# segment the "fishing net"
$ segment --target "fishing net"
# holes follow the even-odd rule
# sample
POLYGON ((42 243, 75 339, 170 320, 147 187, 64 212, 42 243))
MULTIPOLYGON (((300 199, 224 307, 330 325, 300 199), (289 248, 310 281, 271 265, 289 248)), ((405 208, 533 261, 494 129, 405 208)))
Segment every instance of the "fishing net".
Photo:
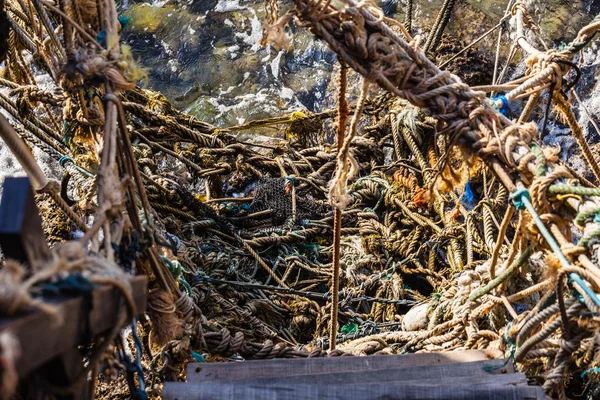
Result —
POLYGON ((254 196, 250 205, 250 212, 254 213, 267 210, 271 210, 270 222, 265 226, 270 228, 281 227, 287 224, 296 221, 315 219, 321 219, 328 212, 328 208, 324 203, 318 204, 310 194, 296 194, 293 178, 264 178, 257 182, 254 196))
MULTIPOLYGON (((572 58, 590 42, 599 27, 596 17, 564 50, 532 53, 527 74, 508 83, 472 89, 455 76, 436 68, 404 26, 388 18, 372 4, 347 1, 337 9, 328 2, 296 0, 294 15, 338 54, 338 109, 315 113, 294 113, 220 129, 174 108, 162 94, 135 85, 143 73, 132 60, 131 51, 118 40, 120 24, 112 1, 52 3, 43 0, 11 1, 5 3, 9 25, 8 46, 0 76, 0 107, 8 116, 2 137, 13 145, 22 140, 47 154, 59 171, 60 183, 49 180, 34 168, 37 164, 27 146, 22 160, 36 189, 48 239, 53 245, 85 237, 85 262, 101 259, 125 272, 149 277, 148 312, 130 325, 123 341, 110 339, 100 358, 102 372, 97 391, 100 396, 124 396, 129 381, 132 390, 159 397, 162 382, 183 379, 187 363, 201 361, 359 355, 466 349, 500 349, 530 376, 544 375, 547 394, 566 396, 563 380, 569 377, 577 383, 595 384, 600 278, 596 267, 598 190, 588 179, 560 162, 555 149, 536 144, 537 127, 526 121, 545 90, 576 138, 591 171, 598 168, 563 92, 576 93, 564 81, 573 68, 572 58), (245 142, 237 133, 265 126, 277 127, 286 137, 259 143, 245 142), (520 121, 507 118, 507 103, 527 98, 520 121), (52 88, 41 91, 32 74, 37 70, 47 72, 52 88), (138 367, 126 363, 128 350, 144 352, 138 367), (485 93, 502 90, 506 94, 487 99, 485 93), (34 69, 22 58, 32 54, 34 69), (348 83, 363 76, 363 86, 348 83)), ((285 44, 280 36, 292 15, 277 16, 279 8, 271 4, 265 38, 285 44)), ((450 10, 442 12, 426 48, 444 58, 449 50, 442 33, 450 10)), ((526 26, 533 27, 520 2, 514 9, 520 44, 526 26)), ((480 68, 473 68, 473 85, 490 79, 480 68)), ((467 68, 461 60, 454 71, 467 68)))

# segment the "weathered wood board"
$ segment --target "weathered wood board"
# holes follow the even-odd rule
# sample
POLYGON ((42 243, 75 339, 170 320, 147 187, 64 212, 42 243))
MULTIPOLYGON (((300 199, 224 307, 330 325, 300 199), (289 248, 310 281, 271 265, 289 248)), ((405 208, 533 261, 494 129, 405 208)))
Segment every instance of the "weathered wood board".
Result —
MULTIPOLYGON (((364 371, 336 372, 302 375, 296 375, 292 369, 287 376, 273 377, 251 378, 240 380, 228 380, 232 383, 251 384, 269 386, 273 384, 285 384, 291 382, 298 384, 350 384, 359 382, 372 383, 403 382, 410 382, 424 380, 445 380, 456 377, 484 378, 493 381, 495 375, 508 373, 505 360, 497 359, 491 360, 441 365, 436 365, 396 369, 392 368, 366 370, 364 371)), ((207 378, 207 382, 213 381, 207 378)))
MULTIPOLYGON (((453 386, 497 386, 512 385, 527 386, 527 379, 525 374, 517 373, 496 375, 458 376, 453 376, 446 378, 435 378, 411 379, 415 376, 408 377, 398 374, 407 370, 378 370, 373 374, 365 375, 361 380, 355 376, 345 381, 340 381, 335 377, 329 382, 330 375, 310 375, 272 378, 263 378, 219 383, 230 383, 238 385, 250 385, 264 387, 285 385, 288 384, 318 384, 355 385, 362 381, 369 384, 382 383, 403 383, 407 385, 426 386, 438 386, 442 385, 453 386), (311 377, 314 381, 310 381, 311 377), (377 376, 383 376, 383 378, 377 376)), ((337 373, 336 375, 346 373, 337 373)))
MULTIPOLYGON (((269 377, 282 377, 292 375, 309 375, 345 371, 343 372, 374 370, 393 368, 394 369, 441 365, 453 363, 479 361, 502 357, 502 353, 498 351, 468 350, 464 351, 433 353, 423 353, 399 355, 389 355, 361 357, 345 357, 294 359, 280 359, 219 363, 197 363, 189 364, 187 370, 187 382, 224 381, 269 377)), ((514 372, 512 364, 507 362, 506 369, 507 373, 514 372)))

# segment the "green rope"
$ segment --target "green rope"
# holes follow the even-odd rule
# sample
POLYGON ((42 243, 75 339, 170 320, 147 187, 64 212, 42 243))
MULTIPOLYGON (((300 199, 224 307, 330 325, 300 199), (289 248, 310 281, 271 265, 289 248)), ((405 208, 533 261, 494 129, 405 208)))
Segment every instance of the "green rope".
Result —
POLYGON ((499 275, 485 286, 472 293, 469 298, 469 301, 474 301, 478 299, 500 285, 504 282, 522 265, 528 260, 532 253, 531 247, 527 247, 517 260, 516 260, 507 268, 499 275))
POLYGON ((160 256, 161 260, 166 264, 167 268, 175 280, 179 282, 184 288, 189 297, 191 294, 191 287, 189 283, 185 279, 183 276, 183 273, 191 273, 183 267, 179 261, 175 260, 171 260, 164 256, 160 256))
MULTIPOLYGON (((580 186, 575 186, 567 184, 554 184, 549 187, 548 192, 555 195, 560 194, 570 194, 589 197, 594 196, 600 196, 600 188, 591 188, 580 186)), ((588 222, 600 223, 600 207, 596 207, 579 212, 574 221, 577 225, 582 226, 588 222)), ((600 236, 600 228, 586 234, 578 243, 579 246, 587 246, 590 240, 599 236, 600 236)))
POLYGON ((585 236, 580 239, 577 245, 583 247, 587 247, 587 246, 591 240, 600 236, 600 228, 599 228, 587 233, 585 236))
POLYGON ((535 175, 536 177, 540 177, 544 175, 546 171, 546 160, 542 150, 538 145, 532 144, 530 148, 531 148, 531 152, 536 156, 536 160, 537 164, 535 170, 535 175))
POLYGON ((548 189, 548 193, 556 195, 559 194, 572 194, 582 196, 600 196, 600 188, 592 188, 580 186, 576 186, 567 184, 552 184, 548 189))
POLYGON ((575 221, 576 224, 581 226, 583 225, 590 220, 593 220, 593 222, 600 222, 600 221, 597 220, 600 215, 600 207, 595 207, 595 208, 583 211, 582 211, 576 216, 575 221))
MULTIPOLYGON (((595 33, 589 36, 586 40, 579 42, 574 41, 569 44, 560 52, 564 54, 571 55, 576 54, 589 44, 593 39, 595 37, 595 33)), ((590 25, 600 21, 600 13, 590 22, 590 25)))
POLYGON ((64 120, 63 123, 63 144, 68 147, 74 135, 74 130, 78 123, 78 121, 74 120, 64 120))

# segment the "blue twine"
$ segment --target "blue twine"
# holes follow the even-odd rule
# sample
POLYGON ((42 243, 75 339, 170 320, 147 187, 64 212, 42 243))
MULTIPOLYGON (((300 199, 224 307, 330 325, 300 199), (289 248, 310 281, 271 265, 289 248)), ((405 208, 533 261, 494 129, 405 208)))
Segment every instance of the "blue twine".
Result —
POLYGON ((96 37, 97 42, 103 47, 105 47, 106 43, 105 44, 106 38, 106 32, 107 31, 103 30, 97 34, 96 37))
MULTIPOLYGON (((560 262, 562 267, 566 268, 570 266, 568 261, 562 252, 558 244, 552 235, 547 229, 531 203, 529 192, 526 188, 520 186, 510 196, 517 210, 525 208, 531 215, 540 232, 556 255, 560 262)), ((573 282, 579 285, 590 298, 600 307, 600 300, 593 291, 589 288, 578 274, 573 272, 569 274, 569 282, 573 282)))
POLYGON ((600 307, 600 300, 597 296, 591 289, 583 280, 578 274, 572 272, 572 273, 569 274, 569 282, 571 282, 575 283, 581 287, 586 294, 587 295, 591 298, 594 303, 600 307))
POLYGON ((125 366, 127 374, 127 381, 133 400, 148 400, 147 394, 145 391, 145 380, 141 363, 142 345, 137 332, 137 317, 132 320, 131 328, 136 350, 135 362, 131 361, 130 359, 123 349, 117 349, 118 354, 121 361, 125 366), (134 376, 137 372, 138 378, 139 388, 136 388, 134 376))
POLYGON ((145 392, 145 380, 141 363, 142 345, 137 332, 137 317, 134 317, 132 324, 132 333, 136 349, 136 367, 138 374, 139 390, 145 392))
POLYGON ((223 202, 222 204, 224 205, 225 209, 231 212, 233 216, 239 215, 242 211, 249 212, 251 208, 249 204, 239 204, 223 202))
POLYGON ((583 371, 580 375, 580 377, 583 378, 587 376, 588 374, 595 373, 600 373, 600 368, 598 367, 593 367, 583 371))
POLYGON ((54 282, 51 281, 41 284, 41 291, 44 296, 55 296, 60 294, 67 295, 79 295, 89 293, 94 289, 95 285, 80 273, 72 273, 54 282))
POLYGON ((295 179, 293 177, 287 176, 285 177, 285 181, 290 181, 292 185, 296 186, 295 185, 295 179))
POLYGON ((471 180, 470 177, 466 183, 464 190, 463 199, 466 203, 471 203, 474 199, 474 194, 471 187, 471 180))
POLYGON ((65 167, 65 164, 69 162, 72 163, 77 170, 90 178, 94 178, 95 176, 96 175, 92 174, 83 168, 75 164, 74 160, 70 157, 65 155, 62 155, 59 160, 59 164, 63 167, 65 167))
POLYGON ((555 294, 552 294, 546 301, 540 309, 540 311, 544 310, 554 304, 556 300, 556 298, 555 294))
POLYGON ((198 272, 192 279, 192 286, 195 286, 201 283, 206 283, 207 281, 208 276, 203 272, 202 271, 198 271, 198 272))
POLYGON ((581 304, 585 304, 585 300, 581 294, 575 290, 572 290, 572 294, 581 304))
POLYGON ((512 304, 517 315, 519 315, 526 311, 527 311, 528 308, 526 304, 516 304, 512 303, 512 304))
POLYGON ((131 20, 131 18, 129 17, 118 17, 118 20, 121 25, 121 29, 125 29, 128 25, 131 20))
POLYGON ((514 205, 517 210, 521 210, 525 208, 525 205, 523 201, 523 197, 530 201, 530 196, 528 190, 524 187, 520 186, 519 185, 514 192, 510 194, 510 198, 512 199, 514 205))
POLYGON ((514 366, 514 356, 516 352, 516 345, 514 336, 509 336, 508 333, 511 327, 513 321, 509 321, 504 331, 504 335, 503 335, 505 343, 510 346, 510 354, 503 365, 495 367, 493 366, 483 366, 483 370, 489 373, 491 373, 496 370, 503 368, 508 364, 508 362, 512 360, 514 366))
POLYGON ((166 237, 169 242, 171 250, 172 250, 174 255, 177 256, 178 251, 182 244, 181 240, 175 235, 172 234, 168 232, 164 232, 166 237))
MULTIPOLYGON (((512 358, 512 354, 509 358, 507 358, 505 362, 501 365, 497 366, 485 365, 483 366, 483 370, 488 373, 491 373, 497 370, 504 368, 512 358)), ((511 350, 511 353, 515 351, 511 350)))
POLYGON ((210 277, 201 271, 198 271, 196 275, 192 278, 192 286, 195 287, 201 284, 206 284, 207 292, 206 294, 207 298, 211 295, 212 288, 209 284, 208 286, 209 281, 208 278, 210 277))
POLYGON ((59 163, 63 168, 67 162, 70 162, 74 164, 74 160, 70 157, 65 155, 62 155, 59 160, 59 163))
MULTIPOLYGON (((514 335, 513 336, 509 336, 509 332, 511 328, 512 324, 513 321, 509 321, 504 331, 503 338, 505 343, 509 346, 510 350, 510 352, 509 356, 504 365, 504 366, 507 365, 508 361, 511 360, 513 361, 513 366, 515 365, 514 358, 517 348, 514 335)), ((486 372, 490 372, 492 371, 488 371, 486 372)))
POLYGON ((491 99, 494 101, 494 105, 499 108, 498 110, 502 115, 507 116, 510 110, 509 105, 509 103, 505 95, 499 95, 491 99), (499 107, 497 105, 497 101, 501 101, 502 105, 499 107))
POLYGON ((117 345, 116 350, 118 358, 125 368, 127 382, 131 395, 134 400, 149 400, 145 388, 145 380, 141 360, 142 350, 143 352, 142 344, 137 332, 137 318, 134 317, 131 324, 131 329, 136 352, 135 361, 132 361, 125 351, 124 347, 124 341, 121 341, 121 346, 117 345), (135 374, 138 375, 139 388, 136 387, 135 374))
POLYGON ((192 351, 192 356, 196 362, 201 363, 205 362, 203 355, 194 351, 192 351))
MULTIPOLYGON (((103 47, 106 47, 106 32, 107 31, 103 30, 101 32, 97 34, 96 39, 99 44, 103 47)), ((122 30, 126 28, 126 27, 129 23, 131 19, 130 17, 118 17, 118 20, 121 25, 122 30)))
POLYGON ((126 272, 131 272, 133 267, 133 263, 135 260, 136 255, 138 251, 142 251, 144 246, 141 245, 140 239, 140 235, 137 231, 133 231, 130 236, 131 242, 129 246, 122 245, 124 244, 117 245, 113 243, 113 247, 115 250, 116 256, 119 258, 120 264, 126 272))

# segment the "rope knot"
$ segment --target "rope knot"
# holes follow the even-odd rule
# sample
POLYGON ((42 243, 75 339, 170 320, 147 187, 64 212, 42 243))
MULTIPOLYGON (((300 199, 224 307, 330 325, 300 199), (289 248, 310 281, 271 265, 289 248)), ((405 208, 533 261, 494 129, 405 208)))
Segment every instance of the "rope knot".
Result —
POLYGON ((561 178, 570 179, 572 176, 566 167, 562 166, 557 166, 553 171, 546 175, 541 177, 536 177, 531 184, 531 190, 534 208, 541 213, 547 213, 550 208, 550 204, 547 198, 547 192, 549 187, 557 180, 561 178))
MULTIPOLYGON (((555 90, 559 90, 562 86, 562 78, 570 71, 571 67, 569 64, 561 61, 569 59, 563 54, 554 49, 552 49, 543 53, 533 54, 526 59, 526 64, 528 68, 525 75, 532 76, 532 80, 543 75, 542 72, 547 71, 548 74, 547 79, 555 84, 555 90)), ((547 81, 541 78, 539 84, 543 85, 547 83, 547 81)))
POLYGON ((523 198, 525 198, 530 201, 531 199, 528 189, 522 186, 518 186, 514 192, 510 194, 510 197, 513 202, 514 205, 517 210, 521 210, 525 209, 525 203, 523 202, 523 198))

